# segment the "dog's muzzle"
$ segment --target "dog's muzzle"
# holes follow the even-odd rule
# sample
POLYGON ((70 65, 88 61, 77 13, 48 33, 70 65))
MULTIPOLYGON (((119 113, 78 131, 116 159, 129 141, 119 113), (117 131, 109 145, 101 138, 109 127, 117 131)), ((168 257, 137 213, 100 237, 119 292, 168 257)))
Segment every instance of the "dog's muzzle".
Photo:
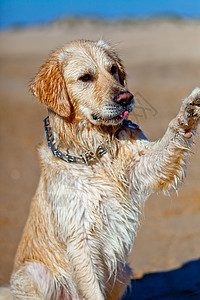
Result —
POLYGON ((114 101, 118 104, 123 108, 123 112, 119 114, 119 117, 124 118, 127 116, 130 111, 132 111, 132 110, 134 106, 134 96, 128 91, 124 92, 121 92, 117 94, 114 98, 114 101))
POLYGON ((114 98, 114 101, 123 106, 127 106, 131 104, 133 104, 134 100, 134 96, 128 91, 126 92, 121 92, 117 94, 114 98))

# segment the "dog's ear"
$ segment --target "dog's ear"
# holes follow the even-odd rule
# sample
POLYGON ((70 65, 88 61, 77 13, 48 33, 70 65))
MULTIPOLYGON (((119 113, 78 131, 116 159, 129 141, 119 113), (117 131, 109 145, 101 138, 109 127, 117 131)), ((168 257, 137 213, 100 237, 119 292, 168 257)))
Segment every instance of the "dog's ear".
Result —
POLYGON ((101 47, 106 51, 107 51, 109 55, 111 55, 114 60, 115 60, 117 65, 118 65, 119 71, 119 75, 118 73, 119 78, 119 82, 124 86, 126 85, 126 73, 123 65, 121 60, 118 55, 116 50, 108 43, 102 40, 99 40, 96 45, 101 47))
POLYGON ((52 57, 42 66, 36 76, 30 84, 30 88, 34 95, 38 97, 40 101, 47 105, 48 107, 59 115, 65 117, 69 117, 71 111, 69 98, 68 97, 66 85, 64 77, 62 71, 62 66, 59 61, 52 57))

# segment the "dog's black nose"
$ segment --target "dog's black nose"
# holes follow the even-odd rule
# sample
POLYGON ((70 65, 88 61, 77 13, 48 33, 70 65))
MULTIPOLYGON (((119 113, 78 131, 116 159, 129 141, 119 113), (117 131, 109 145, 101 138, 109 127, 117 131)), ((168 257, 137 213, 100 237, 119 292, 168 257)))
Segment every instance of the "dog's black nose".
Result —
POLYGON ((116 95, 114 99, 115 101, 116 102, 122 105, 123 106, 125 106, 131 104, 131 101, 132 103, 134 97, 131 93, 127 91, 128 92, 121 92, 116 95))

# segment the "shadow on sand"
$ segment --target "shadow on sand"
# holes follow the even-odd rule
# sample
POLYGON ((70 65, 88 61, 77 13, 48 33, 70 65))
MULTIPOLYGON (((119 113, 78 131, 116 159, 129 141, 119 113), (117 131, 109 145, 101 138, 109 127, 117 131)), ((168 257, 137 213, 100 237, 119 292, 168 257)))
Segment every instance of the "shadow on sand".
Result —
POLYGON ((181 267, 179 269, 163 272, 152 273, 144 275, 141 279, 132 280, 131 292, 130 289, 127 294, 122 300, 149 300, 153 299, 160 300, 200 300, 200 259, 197 260, 192 261, 185 264, 181 267))

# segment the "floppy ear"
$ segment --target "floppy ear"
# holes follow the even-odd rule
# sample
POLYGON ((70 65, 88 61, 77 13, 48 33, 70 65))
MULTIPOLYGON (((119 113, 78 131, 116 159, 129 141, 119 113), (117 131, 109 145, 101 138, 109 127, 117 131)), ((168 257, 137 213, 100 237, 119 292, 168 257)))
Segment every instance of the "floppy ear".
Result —
POLYGON ((70 108, 70 104, 68 96, 64 77, 62 73, 62 67, 57 60, 53 58, 54 59, 50 59, 43 65, 38 73, 31 83, 30 88, 34 95, 38 97, 40 101, 47 105, 48 107, 59 115, 65 117, 69 117, 71 109, 70 108))
POLYGON ((119 81, 124 87, 126 84, 126 73, 124 67, 122 63, 122 61, 119 57, 116 50, 108 43, 102 40, 99 40, 96 45, 102 47, 106 52, 114 58, 118 66, 119 70, 119 81))

